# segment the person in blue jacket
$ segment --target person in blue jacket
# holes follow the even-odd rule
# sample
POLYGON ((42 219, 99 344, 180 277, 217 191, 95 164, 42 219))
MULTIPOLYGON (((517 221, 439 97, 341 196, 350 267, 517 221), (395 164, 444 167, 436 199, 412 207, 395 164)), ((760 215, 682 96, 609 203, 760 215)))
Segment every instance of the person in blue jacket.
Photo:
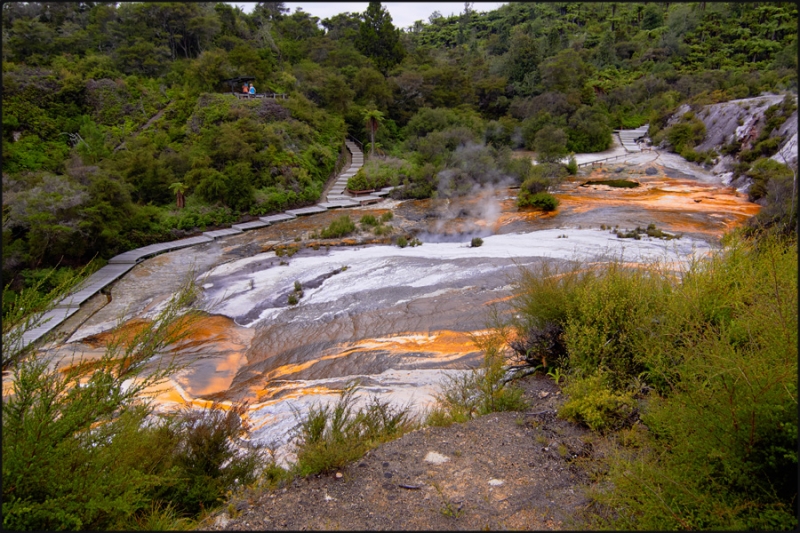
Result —
POLYGON ((251 82, 249 88, 249 93, 251 97, 255 96, 256 92, 255 88, 251 82))

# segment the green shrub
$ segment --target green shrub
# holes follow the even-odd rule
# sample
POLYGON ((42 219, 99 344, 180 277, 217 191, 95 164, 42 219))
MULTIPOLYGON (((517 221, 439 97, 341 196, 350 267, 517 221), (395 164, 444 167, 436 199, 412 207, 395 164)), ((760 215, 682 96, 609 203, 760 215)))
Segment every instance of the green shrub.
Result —
POLYGON ((637 413, 636 403, 631 394, 627 392, 614 392, 607 384, 603 374, 594 374, 590 376, 568 380, 563 390, 569 399, 559 408, 558 415, 563 418, 585 425, 594 431, 603 432, 619 429, 631 424, 634 420, 637 413))
POLYGON ((535 267, 522 269, 515 285, 512 303, 514 319, 511 324, 515 332, 514 339, 508 344, 531 364, 540 364, 546 368, 567 363, 562 359, 566 354, 565 340, 562 335, 569 316, 573 313, 583 286, 591 282, 594 274, 581 263, 574 263, 561 266, 546 260, 535 267))
POLYGON ((321 235, 322 239, 339 238, 348 235, 356 229, 355 225, 347 215, 342 215, 342 216, 333 221, 328 227, 322 230, 321 235))
POLYGON ((434 395, 436 402, 426 415, 426 424, 436 426, 447 426, 451 424, 464 422, 474 417, 488 414, 492 412, 519 411, 526 409, 527 405, 522 396, 524 392, 518 386, 504 384, 505 360, 498 352, 497 347, 489 342, 478 346, 484 350, 484 360, 480 368, 469 371, 445 376, 441 390, 434 395))
POLYGON ((297 460, 291 471, 298 475, 305 476, 320 473, 330 473, 361 457, 369 450, 384 442, 398 438, 416 426, 410 417, 408 407, 396 408, 373 397, 365 407, 355 410, 354 406, 357 387, 355 383, 349 383, 342 391, 336 403, 332 406, 313 405, 307 416, 300 424, 298 432, 297 460))
POLYGON ((390 211, 386 211, 388 212, 383 213, 380 218, 381 222, 387 222, 393 219, 393 213, 390 211))
POLYGON ((407 239, 403 236, 399 236, 397 239, 396 244, 401 248, 405 248, 408 244, 408 243, 407 239))
POLYGON ((599 369, 608 370, 607 380, 614 388, 622 390, 636 377, 647 368, 644 356, 651 348, 652 339, 651 330, 659 321, 659 314, 670 291, 669 279, 656 268, 627 268, 619 261, 612 261, 585 283, 578 287, 564 332, 570 368, 585 375, 593 373, 599 369))
POLYGON ((478 237, 473 237, 475 238, 472 238, 470 246, 474 248, 476 247, 480 247, 483 243, 483 242, 482 238, 478 237))
POLYGON ((660 396, 651 398, 642 420, 650 429, 640 452, 633 456, 611 458, 608 480, 615 490, 595 493, 595 499, 617 511, 606 525, 616 529, 697 529, 788 530, 796 527, 797 463, 797 241, 767 235, 752 243, 735 236, 729 237, 724 251, 691 266, 664 305, 659 327, 653 330, 654 346, 644 352, 649 369, 646 380, 653 384, 662 383, 660 396))
POLYGON ((671 145, 672 149, 675 153, 683 153, 685 148, 692 148, 702 142, 706 135, 706 128, 704 123, 690 112, 684 115, 680 122, 669 127, 665 132, 666 138, 671 145))
POLYGON ((358 170, 356 174, 348 179, 347 189, 354 191, 379 189, 391 185, 398 185, 403 178, 410 175, 412 171, 412 167, 409 162, 391 157, 373 157, 366 161, 364 165, 358 170))
MULTIPOLYGON (((153 360, 190 332, 195 314, 183 314, 184 308, 194 297, 194 288, 188 284, 149 325, 124 342, 119 336, 112 340, 101 358, 59 369, 49 364, 49 357, 18 359, 12 370, 15 394, 4 399, 2 423, 3 483, 3 529, 114 529, 128 526, 132 517, 144 517, 154 509, 173 509, 182 514, 196 513, 218 502, 235 480, 248 481, 259 461, 257 451, 243 456, 234 451, 234 441, 240 437, 242 409, 185 414, 174 419, 152 419, 151 405, 136 400, 146 388, 156 385, 178 368, 165 357, 157 369, 152 368, 153 360)), ((10 346, 3 342, 4 359, 10 346)))
POLYGON ((360 223, 365 226, 375 226, 379 224, 379 223, 375 216, 367 214, 368 215, 363 215, 360 220, 360 223))
POLYGON ((573 176, 577 174, 579 168, 575 157, 574 154, 571 154, 568 163, 566 166, 568 173, 573 176))
POLYGON ((373 233, 377 236, 381 236, 390 235, 392 232, 392 228, 391 226, 383 225, 378 225, 373 228, 373 233))
POLYGON ((559 200, 551 194, 546 192, 542 192, 530 195, 521 189, 518 198, 517 203, 519 207, 535 207, 547 212, 555 210, 559 204, 559 200))

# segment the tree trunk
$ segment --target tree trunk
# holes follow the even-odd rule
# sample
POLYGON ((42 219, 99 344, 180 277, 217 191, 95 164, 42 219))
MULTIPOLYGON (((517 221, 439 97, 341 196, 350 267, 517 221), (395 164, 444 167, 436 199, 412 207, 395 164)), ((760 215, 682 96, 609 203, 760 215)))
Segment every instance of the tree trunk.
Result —
POLYGON ((183 209, 185 205, 185 198, 182 192, 177 192, 176 195, 177 202, 177 206, 179 209, 183 209))

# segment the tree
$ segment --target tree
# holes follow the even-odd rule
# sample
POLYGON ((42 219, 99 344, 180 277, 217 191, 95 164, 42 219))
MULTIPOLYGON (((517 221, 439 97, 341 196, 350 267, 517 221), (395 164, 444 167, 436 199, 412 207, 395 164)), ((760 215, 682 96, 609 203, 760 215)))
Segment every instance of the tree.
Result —
POLYGON ((536 133, 534 141, 534 147, 537 154, 537 160, 541 163, 555 163, 561 160, 568 153, 567 146, 567 135, 562 129, 548 124, 536 133))
POLYGON ((384 120, 384 114, 377 110, 373 109, 365 112, 364 118, 368 129, 370 133, 371 144, 370 155, 374 155, 375 141, 375 134, 379 125, 384 120))
POLYGON ((185 200, 184 195, 187 189, 186 185, 180 182, 177 182, 170 185, 170 189, 176 194, 176 199, 177 207, 180 209, 184 208, 185 200))
POLYGON ((355 47, 366 56, 372 58, 381 72, 386 75, 389 69, 400 62, 406 54, 400 39, 400 32, 393 26, 391 15, 382 7, 380 2, 370 2, 368 7, 364 14, 355 47))

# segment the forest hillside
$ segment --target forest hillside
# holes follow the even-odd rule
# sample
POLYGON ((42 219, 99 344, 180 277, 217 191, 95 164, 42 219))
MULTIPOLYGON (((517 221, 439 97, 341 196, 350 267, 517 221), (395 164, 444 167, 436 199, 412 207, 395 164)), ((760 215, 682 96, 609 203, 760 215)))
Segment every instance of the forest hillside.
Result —
POLYGON ((770 111, 771 124, 744 150, 734 142, 723 154, 695 150, 709 131, 691 109, 769 93, 797 93, 797 5, 789 2, 729 3, 512 3, 482 14, 467 3, 460 14, 444 18, 437 13, 401 31, 378 1, 361 13, 344 13, 322 21, 300 10, 290 13, 281 2, 260 2, 250 15, 225 3, 4 2, 2 18, 3 112, 3 276, 12 291, 33 283, 55 267, 66 273, 96 257, 101 262, 126 250, 316 201, 343 156, 346 134, 363 142, 375 156, 358 178, 368 184, 391 181, 398 197, 415 198, 461 194, 476 182, 529 180, 532 168, 510 157, 511 150, 526 149, 557 156, 608 149, 613 129, 650 125, 650 136, 689 159, 712 164, 717 157, 736 156, 736 177, 758 182, 756 198, 767 196, 769 179, 792 174, 774 156, 785 138, 773 133, 793 113, 789 102, 770 111), (286 99, 237 100, 223 80, 240 76, 253 76, 258 93, 285 93, 286 99))

